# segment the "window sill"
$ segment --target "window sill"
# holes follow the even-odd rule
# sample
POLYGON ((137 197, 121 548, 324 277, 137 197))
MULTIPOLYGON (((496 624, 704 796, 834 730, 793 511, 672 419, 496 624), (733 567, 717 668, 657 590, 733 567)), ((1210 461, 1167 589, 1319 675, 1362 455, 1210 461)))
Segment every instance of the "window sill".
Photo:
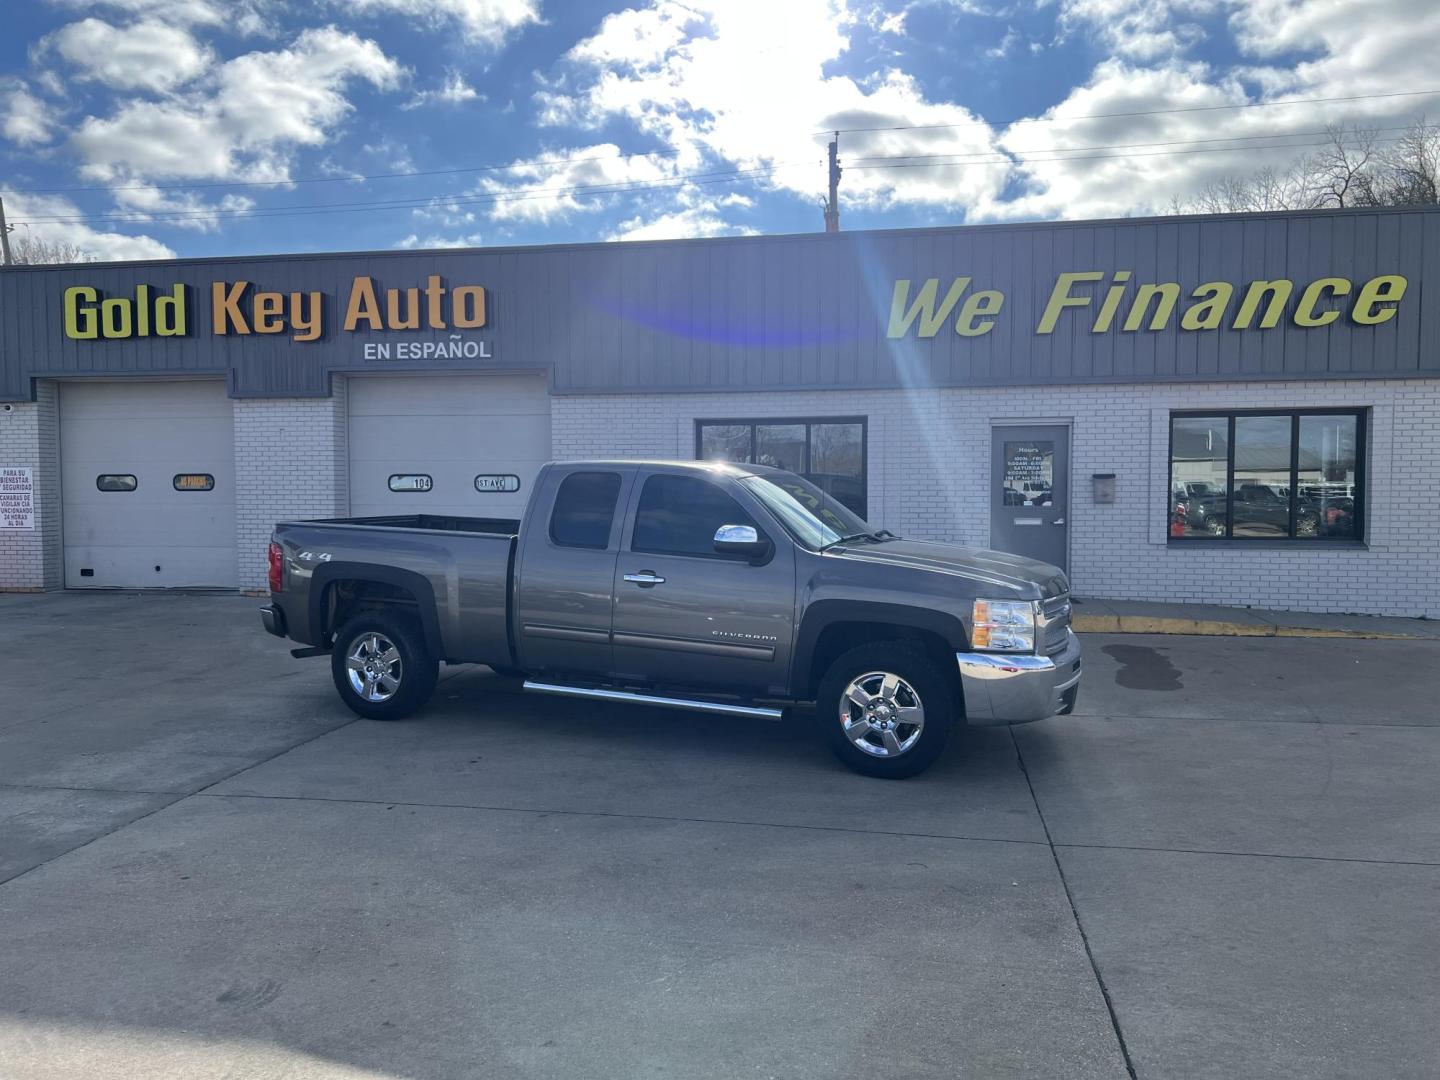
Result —
POLYGON ((1358 540, 1306 540, 1282 538, 1255 538, 1169 537, 1166 542, 1167 547, 1178 549, 1189 548, 1199 549, 1218 548, 1282 549, 1298 551, 1321 550, 1339 550, 1368 551, 1370 546, 1365 542, 1358 540))

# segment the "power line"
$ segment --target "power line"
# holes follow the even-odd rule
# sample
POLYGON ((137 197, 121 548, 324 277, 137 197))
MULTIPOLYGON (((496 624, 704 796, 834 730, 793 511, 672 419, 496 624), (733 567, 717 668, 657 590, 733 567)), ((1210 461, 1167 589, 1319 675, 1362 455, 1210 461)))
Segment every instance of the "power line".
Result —
MULTIPOLYGON (((563 196, 600 196, 691 185, 700 186, 759 178, 789 167, 810 166, 814 162, 790 162, 752 169, 704 173, 608 185, 586 185, 525 189, 466 196, 431 196, 398 200, 311 204, 252 209, 223 209, 149 212, 138 210, 99 215, 71 215, 28 218, 28 223, 112 223, 117 224, 178 223, 186 220, 242 217, 253 218, 427 208, 438 203, 445 207, 515 202, 563 196)), ((1313 148, 1329 144, 1323 141, 1306 143, 1293 142, 1220 147, 1210 146, 1133 153, 1073 154, 1063 148, 1025 152, 1006 157, 986 151, 969 154, 929 155, 947 160, 927 160, 911 155, 858 159, 878 163, 847 166, 854 171, 912 168, 940 168, 961 165, 1015 164, 1175 156, 1212 153, 1313 148), (1037 157, 1060 152, 1068 156, 1037 157)), ((1112 144, 1116 147, 1169 144, 1112 144)), ((1104 145, 1077 149, 1109 149, 1104 145)), ((1238 141, 1242 136, 1229 140, 1194 140, 1199 141, 1238 141)), ((1392 138, 1375 140, 1380 143, 1397 141, 1392 138)))
MULTIPOLYGON (((945 167, 955 165, 1038 163, 1061 163, 1071 161, 1121 159, 1262 150, 1321 147, 1330 143, 1320 142, 1228 147, 1204 147, 1192 149, 1119 154, 1104 154, 1078 155, 1063 157, 1024 157, 1019 159, 1004 157, 980 158, 958 161, 938 161, 903 162, 888 164, 849 166, 854 171, 907 168, 945 167)), ((1398 141, 1394 138, 1377 140, 1378 144, 1398 141)))
MULTIPOLYGON (((1324 136, 1330 133, 1323 129, 1303 132, 1278 132, 1258 135, 1219 137, 1207 139, 1187 139, 1149 142, 1069 147, 1051 147, 1017 150, 1001 147, 1006 154, 1016 156, 1043 153, 1065 153, 1082 151, 1163 146, 1187 146, 1199 144, 1324 136)), ((852 162, 969 157, 983 155, 993 155, 997 151, 984 151, 972 154, 961 152, 925 154, 887 155, 868 157, 849 158, 852 162)), ((1408 131, 1406 126, 1372 129, 1376 133, 1408 131)), ((1289 144, 1274 144, 1281 147, 1289 144)))
POLYGON ((524 189, 467 196, 434 196, 381 202, 330 203, 251 209, 226 209, 148 212, 139 210, 100 215, 72 215, 28 218, 29 223, 70 223, 101 222, 144 223, 156 221, 183 221, 187 219, 221 217, 261 217, 424 208, 440 203, 445 207, 493 203, 517 202, 568 195, 589 196, 651 190, 690 184, 699 185, 740 181, 798 166, 812 166, 814 161, 781 163, 755 169, 685 175, 652 181, 639 181, 616 184, 524 189))
POLYGON ((668 158, 680 155, 684 150, 669 150, 638 153, 538 159, 508 163, 426 170, 415 170, 368 174, 350 174, 322 177, 252 181, 216 181, 164 184, 96 185, 26 189, 33 194, 64 194, 90 192, 113 192, 139 190, 156 190, 161 191, 224 188, 284 187, 296 185, 355 182, 385 179, 453 175, 492 171, 512 171, 539 166, 625 160, 641 158, 668 158))
MULTIPOLYGON (((491 164, 428 170, 404 170, 380 173, 249 181, 209 181, 159 184, 93 185, 26 189, 32 194, 64 194, 142 190, 168 191, 225 188, 261 188, 467 174, 512 171, 539 166, 578 164, 593 162, 675 157, 685 152, 681 149, 621 154, 560 157, 502 164, 491 164)), ((1054 123, 1106 118, 1117 118, 1304 104, 1419 96, 1440 94, 1440 89, 1406 92, 1299 99, 1217 106, 1204 106, 1067 116, 1027 117, 995 121, 975 121, 950 124, 874 126, 838 129, 840 133, 947 129, 973 126, 986 127, 1006 126, 1022 123, 1054 123)), ((831 137, 833 131, 814 133, 831 137)))
MULTIPOLYGON (((1002 120, 982 120, 943 124, 877 126, 869 127, 839 128, 838 133, 849 133, 947 129, 978 126, 983 127, 1009 126, 1022 123, 1056 123, 1098 119, 1149 116, 1197 112, 1208 112, 1302 104, 1312 104, 1422 96, 1440 94, 1440 89, 1329 97, 1305 98, 1211 106, 1199 106, 1062 116, 1025 117, 1002 120)), ((837 128, 812 133, 812 137, 832 137, 837 128)))

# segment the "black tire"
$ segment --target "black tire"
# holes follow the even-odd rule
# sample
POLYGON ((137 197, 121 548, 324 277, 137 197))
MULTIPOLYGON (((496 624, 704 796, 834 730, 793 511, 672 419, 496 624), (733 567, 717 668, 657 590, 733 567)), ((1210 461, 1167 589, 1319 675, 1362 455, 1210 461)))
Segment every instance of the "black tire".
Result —
POLYGON ((904 642, 882 642, 855 647, 836 659, 822 679, 817 692, 816 711, 823 739, 839 760, 854 771, 873 777, 900 779, 917 775, 935 762, 944 749, 956 716, 955 698, 951 683, 920 647, 904 642), (857 680, 875 688, 874 675, 897 677, 900 684, 890 698, 879 698, 893 710, 872 716, 846 693, 857 680), (872 749, 862 749, 846 731, 848 718, 852 729, 863 716, 867 724, 876 721, 898 723, 890 732, 901 749, 898 753, 885 745, 884 732, 874 729, 856 736, 872 749), (893 711, 919 704, 923 711, 923 725, 904 724, 902 712, 893 711))
POLYGON ((402 614, 380 611, 361 612, 345 622, 337 631, 331 656, 332 677, 340 697, 353 712, 364 718, 389 721, 403 719, 422 707, 432 695, 438 676, 438 662, 428 653, 418 621, 402 614), (383 663, 379 656, 388 655, 388 649, 373 658, 374 670, 387 674, 370 682, 378 693, 389 693, 381 700, 368 699, 365 693, 366 675, 363 670, 356 672, 362 684, 358 689, 351 682, 350 659, 357 653, 370 663, 371 649, 362 642, 371 637, 391 645, 398 656, 398 662, 383 663), (392 691, 387 688, 386 680, 397 683, 392 691))

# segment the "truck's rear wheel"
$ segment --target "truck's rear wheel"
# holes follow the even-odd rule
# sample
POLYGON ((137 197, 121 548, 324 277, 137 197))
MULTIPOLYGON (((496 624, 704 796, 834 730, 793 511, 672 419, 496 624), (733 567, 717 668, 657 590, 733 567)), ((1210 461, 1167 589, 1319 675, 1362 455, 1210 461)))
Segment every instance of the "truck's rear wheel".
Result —
POLYGON ((856 647, 837 658, 821 681, 817 697, 817 711, 828 747, 847 767, 866 775, 896 779, 914 776, 930 766, 942 753, 954 720, 955 707, 951 687, 935 664, 918 648, 902 642, 886 642, 856 647))
POLYGON ((391 613, 374 611, 360 613, 344 623, 337 632, 331 658, 333 679, 341 698, 350 709, 362 717, 379 720, 399 720, 426 704, 434 689, 438 673, 437 661, 427 651, 420 628, 413 619, 391 613))

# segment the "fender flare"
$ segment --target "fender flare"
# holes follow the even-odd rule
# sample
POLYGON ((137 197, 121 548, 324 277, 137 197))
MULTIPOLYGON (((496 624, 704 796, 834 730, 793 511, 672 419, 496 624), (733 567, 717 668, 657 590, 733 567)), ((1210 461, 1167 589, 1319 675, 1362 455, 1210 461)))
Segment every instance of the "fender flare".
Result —
POLYGON ((807 606, 796 635, 791 672, 792 690, 804 698, 809 692, 809 675, 820 638, 827 628, 838 623, 859 622, 922 630, 938 634, 954 651, 965 651, 968 647, 968 635, 961 618, 943 611, 902 604, 842 599, 816 601, 807 606))
POLYGON ((411 593, 415 597, 419 616, 428 649, 433 656, 442 660, 445 655, 433 588, 428 579, 417 573, 383 565, 341 561, 323 563, 312 572, 308 603, 310 625, 317 644, 324 638, 324 599, 329 586, 340 581, 363 581, 390 585, 411 593))

